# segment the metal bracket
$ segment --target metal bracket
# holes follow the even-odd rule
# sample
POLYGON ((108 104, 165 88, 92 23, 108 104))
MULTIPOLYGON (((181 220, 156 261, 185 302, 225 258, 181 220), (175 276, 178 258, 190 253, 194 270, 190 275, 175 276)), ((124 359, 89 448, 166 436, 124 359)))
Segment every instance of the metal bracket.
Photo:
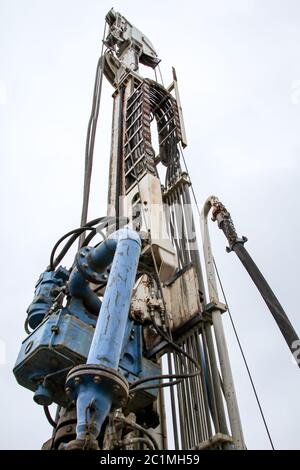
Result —
POLYGON ((190 268, 193 266, 193 263, 189 263, 180 269, 177 269, 174 274, 168 280, 164 282, 164 286, 168 287, 169 286, 173 283, 190 268))
POLYGON ((242 244, 244 245, 248 240, 248 238, 244 236, 241 237, 243 238, 236 238, 236 239, 230 246, 226 247, 226 252, 229 253, 233 251, 233 247, 237 244, 240 243, 238 244, 242 244))
POLYGON ((106 389, 112 390, 112 401, 113 407, 117 408, 121 406, 123 407, 126 405, 128 396, 128 384, 124 376, 113 369, 105 367, 101 365, 93 364, 83 364, 72 369, 68 375, 66 381, 66 394, 70 397, 75 398, 77 395, 77 388, 83 383, 93 382, 95 385, 99 384, 106 389))
POLYGON ((212 322, 212 314, 214 311, 218 311, 222 313, 224 313, 227 311, 227 307, 224 303, 218 302, 211 302, 207 304, 206 304, 204 308, 203 314, 203 318, 208 321, 212 322))

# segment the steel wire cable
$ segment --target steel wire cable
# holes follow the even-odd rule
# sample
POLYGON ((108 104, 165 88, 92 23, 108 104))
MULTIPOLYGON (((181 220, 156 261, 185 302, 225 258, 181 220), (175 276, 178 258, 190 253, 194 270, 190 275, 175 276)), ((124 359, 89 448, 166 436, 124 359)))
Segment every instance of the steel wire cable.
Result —
POLYGON ((53 418, 52 417, 48 406, 44 405, 46 406, 43 406, 43 409, 46 417, 50 425, 54 428, 56 428, 57 424, 53 418))
POLYGON ((221 291, 226 305, 230 320, 238 346, 240 350, 247 372, 251 385, 259 410, 266 432, 271 446, 272 450, 275 450, 272 438, 270 432, 261 404, 260 400, 257 393, 256 387, 253 380, 243 348, 236 329, 231 312, 224 289, 219 273, 214 257, 213 261, 221 291))

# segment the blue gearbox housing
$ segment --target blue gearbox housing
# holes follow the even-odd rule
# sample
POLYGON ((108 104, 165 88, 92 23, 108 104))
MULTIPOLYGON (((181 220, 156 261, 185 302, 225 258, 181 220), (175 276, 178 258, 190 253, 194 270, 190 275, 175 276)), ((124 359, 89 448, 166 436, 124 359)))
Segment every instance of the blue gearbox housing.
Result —
MULTIPOLYGON (((34 299, 27 311, 29 324, 34 330, 23 342, 14 369, 14 374, 19 384, 35 393, 34 400, 41 405, 48 405, 53 402, 65 408, 69 403, 69 398, 65 390, 65 382, 67 374, 74 366, 86 363, 93 337, 97 320, 96 311, 101 313, 101 301, 89 287, 87 282, 75 267, 69 278, 69 272, 64 268, 60 267, 55 271, 51 272, 47 271, 41 275, 36 287, 34 299), (53 309, 53 303, 60 289, 68 280, 68 297, 67 306, 53 309)), ((118 370, 131 385, 137 379, 160 375, 160 365, 143 356, 142 326, 128 318, 118 370)), ((134 411, 150 404, 157 398, 157 389, 137 392, 134 400, 129 401, 129 411, 134 411)), ((154 385, 158 381, 148 382, 154 385)))
POLYGON ((39 325, 47 313, 52 306, 56 296, 59 294, 61 288, 69 278, 69 271, 63 267, 59 267, 56 271, 46 271, 42 273, 35 287, 34 299, 27 310, 27 319, 29 326, 33 329, 39 325))
POLYGON ((65 392, 65 379, 68 371, 75 365, 81 364, 85 362, 93 335, 94 328, 79 318, 71 314, 67 308, 63 308, 57 312, 46 317, 28 337, 23 342, 14 369, 15 376, 19 384, 36 393, 35 397, 35 401, 42 405, 47 405, 54 402, 62 406, 66 406, 68 402, 65 392))

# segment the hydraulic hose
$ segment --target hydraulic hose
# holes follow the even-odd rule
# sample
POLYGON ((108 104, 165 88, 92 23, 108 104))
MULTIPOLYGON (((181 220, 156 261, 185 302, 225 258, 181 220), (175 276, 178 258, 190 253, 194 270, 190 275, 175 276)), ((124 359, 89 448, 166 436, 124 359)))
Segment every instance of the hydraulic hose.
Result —
MULTIPOLYGON (((207 201, 213 208, 213 220, 217 221, 219 227, 223 232, 229 243, 228 252, 233 251, 235 252, 256 286, 278 326, 291 352, 296 360, 296 351, 300 345, 300 340, 295 330, 283 308, 267 281, 246 249, 244 245, 248 238, 245 237, 239 238, 236 231, 230 214, 222 203, 216 197, 212 196, 207 201)), ((300 368, 300 361, 296 361, 300 368)))

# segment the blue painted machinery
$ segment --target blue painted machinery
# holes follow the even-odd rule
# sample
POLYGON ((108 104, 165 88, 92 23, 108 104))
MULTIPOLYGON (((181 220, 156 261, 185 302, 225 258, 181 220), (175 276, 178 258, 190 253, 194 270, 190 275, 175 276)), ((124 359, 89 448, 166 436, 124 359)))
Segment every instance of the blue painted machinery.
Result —
MULTIPOLYGON (((77 409, 77 438, 68 445, 74 448, 83 448, 89 435, 88 448, 98 448, 97 438, 103 423, 112 408, 122 408, 137 412, 134 404, 128 398, 129 387, 135 380, 151 376, 157 376, 160 372, 160 366, 151 360, 143 358, 142 328, 128 317, 132 290, 135 282, 141 247, 141 241, 137 232, 125 228, 113 233, 97 247, 86 246, 78 252, 73 268, 69 271, 59 266, 55 271, 47 271, 41 275, 36 288, 34 300, 28 309, 28 325, 35 329, 24 341, 14 369, 14 373, 19 383, 34 392, 34 399, 39 405, 48 406, 53 402, 68 409, 76 399, 77 409), (90 281, 97 283, 103 282, 103 272, 110 265, 110 272, 102 303, 97 295, 89 286, 90 281), (67 306, 61 306, 56 300, 62 292, 67 292, 67 306)), ((141 391, 139 400, 134 400, 142 410, 157 399, 157 388, 145 392, 141 391)), ((149 383, 156 385, 157 379, 149 383)))

